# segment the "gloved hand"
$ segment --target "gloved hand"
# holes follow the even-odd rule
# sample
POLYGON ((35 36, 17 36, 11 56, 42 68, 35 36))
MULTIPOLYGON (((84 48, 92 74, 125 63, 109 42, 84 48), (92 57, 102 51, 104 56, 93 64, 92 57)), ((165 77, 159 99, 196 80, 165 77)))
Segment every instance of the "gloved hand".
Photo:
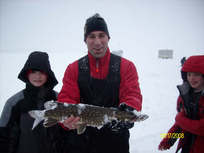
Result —
MULTIPOLYGON (((113 121, 111 121, 113 122, 107 124, 106 127, 112 128, 110 129, 113 131, 117 131, 121 130, 128 129, 132 128, 134 125, 134 123, 126 122, 119 121, 121 122, 113 121)), ((129 106, 124 103, 121 103, 118 108, 119 110, 124 111, 134 111, 134 110, 133 108, 129 106)))
POLYGON ((169 138, 164 138, 160 143, 158 147, 159 150, 165 150, 170 149, 170 147, 174 144, 177 139, 169 138))
POLYGON ((169 132, 169 134, 174 133, 181 133, 182 131, 182 129, 176 124, 174 124, 169 130, 168 132, 167 134, 166 132, 166 137, 163 138, 158 147, 159 150, 166 150, 170 148, 170 147, 174 145, 174 144, 177 140, 179 138, 174 138, 170 136, 169 138, 168 135, 169 132))
POLYGON ((119 110, 124 111, 134 111, 135 109, 125 104, 126 103, 121 103, 118 108, 119 110))

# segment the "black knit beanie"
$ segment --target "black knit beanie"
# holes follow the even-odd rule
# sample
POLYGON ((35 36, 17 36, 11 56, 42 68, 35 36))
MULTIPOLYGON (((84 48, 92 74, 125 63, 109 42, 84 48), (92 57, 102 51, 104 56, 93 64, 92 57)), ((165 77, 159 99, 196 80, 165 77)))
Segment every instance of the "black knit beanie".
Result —
POLYGON ((103 31, 107 34, 108 38, 110 38, 107 25, 104 19, 97 13, 87 19, 84 27, 84 41, 86 41, 86 39, 89 34, 94 31, 103 31))

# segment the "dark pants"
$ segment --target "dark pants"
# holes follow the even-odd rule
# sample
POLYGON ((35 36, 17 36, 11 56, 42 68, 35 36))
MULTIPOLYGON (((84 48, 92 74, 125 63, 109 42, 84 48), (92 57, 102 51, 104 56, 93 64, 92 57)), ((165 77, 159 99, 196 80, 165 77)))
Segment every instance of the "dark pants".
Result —
POLYGON ((115 132, 110 130, 111 129, 105 129, 99 130, 95 128, 90 128, 86 129, 85 133, 81 135, 77 135, 76 132, 77 131, 68 131, 67 134, 66 141, 63 143, 65 144, 64 148, 65 148, 64 152, 69 153, 129 153, 129 131, 127 130, 123 130, 115 132))

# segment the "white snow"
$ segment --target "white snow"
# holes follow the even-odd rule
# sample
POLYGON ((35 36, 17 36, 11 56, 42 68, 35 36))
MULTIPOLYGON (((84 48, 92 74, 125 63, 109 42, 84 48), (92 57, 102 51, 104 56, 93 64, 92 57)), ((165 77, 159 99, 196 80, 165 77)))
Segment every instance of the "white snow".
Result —
POLYGON ((79 109, 77 109, 79 116, 82 112, 86 107, 86 105, 82 104, 78 104, 77 107, 79 109))
MULTIPOLYGON (((123 50, 123 56, 133 62, 137 68, 141 90, 143 97, 143 108, 142 113, 149 115, 148 119, 142 122, 136 122, 135 127, 131 129, 130 148, 130 153, 160 153, 157 148, 162 134, 166 133, 173 123, 176 113, 176 102, 178 94, 176 85, 183 83, 180 76, 180 59, 185 56, 204 54, 204 1, 202 0, 141 0, 125 0, 109 1, 111 0, 97 1, 89 0, 83 1, 77 0, 73 1, 63 0, 59 1, 55 0, 45 0, 41 1, 31 0, 28 1, 24 0, 0 0, 0 19, 1 17, 0 27, 0 113, 2 111, 5 101, 11 96, 25 87, 24 83, 17 79, 18 74, 22 68, 30 52, 36 50, 41 50, 49 53, 50 61, 59 83, 55 88, 56 91, 60 91, 62 84, 62 79, 67 65, 86 54, 87 49, 83 39, 83 28, 86 18, 97 12, 106 19, 111 37, 109 45, 111 50, 123 50), (158 59, 158 49, 173 49, 173 59, 158 59)), ((176 149, 176 143, 172 148, 164 153, 174 153, 176 149)))
POLYGON ((55 109, 57 107, 57 103, 54 102, 54 100, 50 100, 52 101, 47 101, 44 105, 44 106, 46 110, 51 109, 55 109))
POLYGON ((105 114, 104 117, 104 122, 105 124, 109 122, 110 122, 109 118, 107 114, 105 114))
POLYGON ((63 103, 63 105, 66 107, 71 106, 67 103, 63 103))
POLYGON ((77 106, 82 110, 86 108, 86 105, 84 104, 78 104, 77 106))

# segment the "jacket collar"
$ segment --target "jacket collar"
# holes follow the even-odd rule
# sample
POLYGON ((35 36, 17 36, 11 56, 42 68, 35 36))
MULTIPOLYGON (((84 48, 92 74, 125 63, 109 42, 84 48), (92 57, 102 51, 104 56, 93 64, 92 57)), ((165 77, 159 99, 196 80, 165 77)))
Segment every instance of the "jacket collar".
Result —
POLYGON ((106 53, 107 54, 103 55, 105 56, 97 59, 94 57, 93 56, 90 52, 88 52, 88 56, 90 64, 94 66, 95 68, 97 61, 100 66, 102 65, 102 66, 106 64, 109 64, 110 58, 110 51, 108 47, 106 53))

